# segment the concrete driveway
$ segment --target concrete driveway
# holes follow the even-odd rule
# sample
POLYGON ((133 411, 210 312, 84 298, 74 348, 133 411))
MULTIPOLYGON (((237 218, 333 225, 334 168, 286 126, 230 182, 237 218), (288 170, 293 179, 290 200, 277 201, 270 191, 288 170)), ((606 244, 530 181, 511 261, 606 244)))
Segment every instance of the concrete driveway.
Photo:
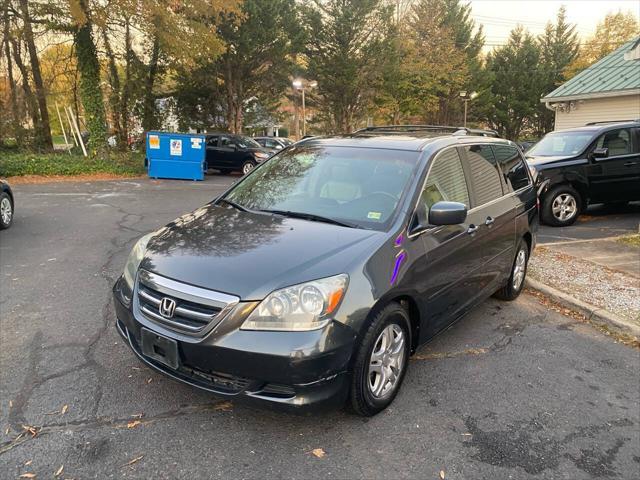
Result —
POLYGON ((622 345, 569 317, 557 314, 526 294, 513 304, 490 300, 417 353, 394 406, 376 417, 364 420, 341 411, 304 417, 260 410, 234 402, 230 403, 163 377, 140 365, 115 331, 110 288, 122 269, 132 243, 143 234, 208 201, 229 184, 229 177, 211 176, 204 183, 148 180, 16 186, 17 210, 13 228, 0 233, 0 478, 16 478, 28 472, 49 479, 62 467, 60 478, 410 478, 445 479, 560 478, 571 479, 636 478, 640 467, 639 350, 622 345), (322 448, 322 459, 312 453, 322 448))

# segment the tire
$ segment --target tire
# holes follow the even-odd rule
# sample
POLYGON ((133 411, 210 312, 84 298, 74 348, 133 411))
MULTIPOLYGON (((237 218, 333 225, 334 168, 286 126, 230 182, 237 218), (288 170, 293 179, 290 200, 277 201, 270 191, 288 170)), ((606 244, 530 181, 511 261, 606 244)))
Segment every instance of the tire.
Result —
POLYGON ((10 227, 13 221, 13 215, 14 205, 10 196, 5 192, 0 193, 0 230, 6 229, 10 227))
POLYGON ((506 301, 513 301, 519 296, 524 286, 527 271, 529 256, 529 248, 527 242, 522 240, 518 247, 507 284, 495 293, 493 297, 506 301))
POLYGON ((242 171, 243 175, 247 175, 249 173, 255 168, 256 164, 253 160, 248 160, 243 163, 242 167, 242 171))
POLYGON ((544 224, 560 227, 572 225, 575 222, 583 208, 583 201, 579 193, 571 185, 559 185, 550 190, 543 198, 541 217, 544 224))
POLYGON ((407 370, 411 344, 409 315, 399 303, 392 302, 376 314, 365 332, 356 356, 351 378, 350 393, 350 406, 355 413, 362 416, 372 416, 383 410, 392 403, 399 390, 407 370), (370 371, 371 362, 380 364, 379 373, 370 371), (392 384, 389 380, 390 374, 394 379, 392 384))

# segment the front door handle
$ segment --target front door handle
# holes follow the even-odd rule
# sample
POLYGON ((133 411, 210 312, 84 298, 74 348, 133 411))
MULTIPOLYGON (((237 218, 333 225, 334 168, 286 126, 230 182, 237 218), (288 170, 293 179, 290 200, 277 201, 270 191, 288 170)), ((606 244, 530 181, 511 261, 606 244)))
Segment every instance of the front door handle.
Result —
POLYGON ((467 233, 471 235, 475 233, 478 229, 479 227, 473 224, 472 224, 468 227, 467 232, 467 233))
POLYGON ((635 161, 632 162, 628 162, 624 163, 624 166, 631 166, 636 165, 639 163, 635 161))
POLYGON ((495 220, 490 216, 488 216, 485 222, 485 225, 490 226, 494 223, 495 220))

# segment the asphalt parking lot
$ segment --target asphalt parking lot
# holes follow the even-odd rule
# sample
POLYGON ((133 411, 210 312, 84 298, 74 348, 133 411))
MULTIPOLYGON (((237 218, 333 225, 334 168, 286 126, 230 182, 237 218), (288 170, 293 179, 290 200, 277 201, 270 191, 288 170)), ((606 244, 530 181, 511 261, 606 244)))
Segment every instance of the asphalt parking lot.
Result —
POLYGON ((209 176, 205 183, 143 180, 15 186, 17 205, 14 227, 0 233, 0 478, 16 478, 28 472, 49 479, 63 466, 60 478, 348 478, 505 479, 552 478, 556 479, 637 478, 640 467, 640 353, 573 319, 548 309, 528 293, 509 304, 491 300, 417 353, 402 389, 391 409, 366 420, 341 411, 308 416, 269 412, 235 402, 230 403, 167 379, 139 364, 115 330, 110 288, 122 269, 132 243, 143 234, 210 200, 236 177, 209 176), (25 427, 34 427, 35 437, 29 432, 16 439, 25 427))

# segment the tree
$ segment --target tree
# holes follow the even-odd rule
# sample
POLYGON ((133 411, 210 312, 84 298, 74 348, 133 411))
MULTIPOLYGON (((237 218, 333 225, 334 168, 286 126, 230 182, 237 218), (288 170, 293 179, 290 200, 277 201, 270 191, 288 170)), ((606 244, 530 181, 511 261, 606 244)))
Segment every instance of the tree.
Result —
MULTIPOLYGON (((540 86, 541 90, 541 96, 548 94, 567 80, 566 69, 576 58, 579 46, 575 25, 568 24, 566 20, 566 10, 564 6, 559 9, 555 24, 548 23, 543 34, 538 39, 540 47, 540 67, 542 78, 540 86)), ((540 137, 553 129, 555 114, 546 108, 544 104, 539 103, 538 110, 534 124, 534 136, 540 137)))
POLYGON ((631 40, 640 35, 640 23, 635 15, 631 12, 608 13, 600 24, 599 23, 594 34, 580 47, 578 57, 567 67, 566 78, 568 79, 574 76, 583 70, 614 51, 626 42, 631 40))
POLYGON ((514 140, 518 139, 535 114, 539 106, 541 86, 544 78, 539 69, 541 55, 539 46, 535 39, 521 27, 517 27, 510 34, 509 40, 505 46, 497 48, 488 55, 486 64, 487 82, 477 100, 478 108, 482 110, 484 120, 503 137, 514 140))
POLYGON ((391 45, 389 33, 392 26, 393 9, 381 0, 314 0, 302 6, 303 22, 306 33, 307 76, 318 82, 318 108, 329 132, 350 132, 371 104, 376 92, 382 81, 382 74, 391 49, 391 45))

